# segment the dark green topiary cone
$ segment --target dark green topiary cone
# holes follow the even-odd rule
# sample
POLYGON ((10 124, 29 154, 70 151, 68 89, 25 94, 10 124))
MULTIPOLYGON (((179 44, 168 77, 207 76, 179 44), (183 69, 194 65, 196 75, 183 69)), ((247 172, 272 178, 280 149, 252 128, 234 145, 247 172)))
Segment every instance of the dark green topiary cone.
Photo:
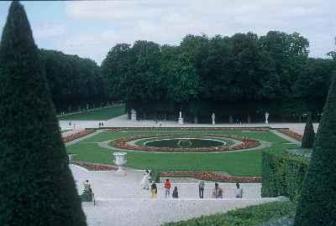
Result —
POLYGON ((38 56, 38 50, 34 42, 28 20, 23 7, 19 2, 13 1, 10 7, 0 46, 0 179, 0 225, 65 226, 79 226, 86 225, 84 213, 81 208, 81 204, 75 188, 74 180, 68 166, 68 160, 58 127, 58 123, 45 78, 38 56))
POLYGON ((315 135, 314 129, 313 127, 311 114, 309 114, 307 120, 305 127, 304 134, 302 140, 302 148, 312 148, 314 143, 315 135))
POLYGON ((332 226, 336 225, 336 76, 334 76, 333 81, 330 87, 322 118, 319 127, 313 149, 311 161, 304 183, 302 192, 298 206, 295 222, 295 226, 332 226))

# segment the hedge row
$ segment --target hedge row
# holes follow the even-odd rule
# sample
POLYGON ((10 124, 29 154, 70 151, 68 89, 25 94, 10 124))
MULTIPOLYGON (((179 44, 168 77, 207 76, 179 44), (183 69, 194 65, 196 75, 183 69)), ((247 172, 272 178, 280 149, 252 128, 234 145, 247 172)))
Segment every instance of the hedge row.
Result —
POLYGON ((226 213, 212 215, 208 216, 204 216, 184 221, 169 223, 164 224, 164 226, 225 226, 257 226, 272 219, 277 219, 285 217, 293 218, 295 214, 295 204, 289 201, 281 201, 279 202, 273 202, 244 208, 230 211, 226 213))
POLYGON ((297 201, 301 191, 303 181, 308 168, 309 163, 309 159, 299 156, 295 156, 285 151, 280 152, 268 151, 264 151, 262 154, 262 189, 261 191, 262 197, 268 197, 285 196, 289 197, 292 201, 297 201))

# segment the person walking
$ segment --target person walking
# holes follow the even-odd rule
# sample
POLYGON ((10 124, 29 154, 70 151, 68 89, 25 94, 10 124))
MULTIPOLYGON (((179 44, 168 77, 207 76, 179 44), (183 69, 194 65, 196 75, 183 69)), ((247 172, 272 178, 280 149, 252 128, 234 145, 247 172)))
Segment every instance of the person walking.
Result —
POLYGON ((172 195, 172 197, 176 199, 178 198, 178 191, 176 186, 175 185, 172 195))
POLYGON ((212 197, 215 198, 223 198, 223 190, 220 188, 218 183, 215 183, 215 188, 213 190, 212 197))
POLYGON ((204 198, 204 189, 205 185, 204 181, 201 180, 199 183, 199 198, 202 199, 204 198))
POLYGON ((155 182, 152 182, 151 187, 151 197, 153 198, 157 198, 157 186, 155 182))
POLYGON ((244 189, 240 188, 240 184, 238 183, 236 183, 236 187, 235 194, 236 198, 242 198, 243 196, 243 190, 244 189))
POLYGON ((165 194, 165 198, 168 198, 170 196, 170 192, 171 184, 169 180, 170 179, 166 179, 165 184, 164 182, 165 194))

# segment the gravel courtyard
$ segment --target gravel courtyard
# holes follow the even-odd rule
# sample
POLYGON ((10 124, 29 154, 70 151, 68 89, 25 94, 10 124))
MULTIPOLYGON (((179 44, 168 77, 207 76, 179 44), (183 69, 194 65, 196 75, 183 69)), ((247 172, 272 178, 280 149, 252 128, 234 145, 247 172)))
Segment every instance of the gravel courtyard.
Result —
POLYGON ((219 200, 211 199, 211 192, 214 186, 214 182, 206 183, 205 188, 205 199, 201 200, 198 197, 198 185, 192 179, 185 183, 181 183, 181 179, 176 183, 172 180, 172 186, 178 186, 180 199, 176 200, 169 198, 164 198, 163 184, 158 184, 158 199, 150 199, 150 191, 141 189, 140 183, 145 171, 128 169, 126 177, 118 175, 113 171, 89 171, 81 167, 74 165, 69 165, 72 171, 76 182, 79 194, 82 193, 84 180, 88 179, 92 186, 97 201, 95 206, 91 203, 83 203, 83 208, 87 217, 88 225, 93 226, 103 225, 106 226, 143 226, 156 226, 166 222, 176 221, 222 212, 241 207, 277 200, 276 198, 260 198, 261 184, 240 184, 244 191, 244 199, 238 199, 234 198, 234 188, 235 184, 229 183, 220 183, 220 187, 224 189, 224 198, 219 200))

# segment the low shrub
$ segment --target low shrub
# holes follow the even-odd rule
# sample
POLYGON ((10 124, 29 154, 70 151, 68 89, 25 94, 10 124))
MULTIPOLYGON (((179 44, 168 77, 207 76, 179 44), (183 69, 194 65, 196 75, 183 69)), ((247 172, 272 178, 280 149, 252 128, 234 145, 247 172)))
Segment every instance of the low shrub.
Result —
POLYGON ((222 226, 256 226, 268 221, 272 219, 276 219, 284 217, 294 217, 295 213, 295 204, 289 201, 284 201, 280 202, 273 202, 254 206, 250 206, 245 208, 234 210, 228 212, 223 214, 218 214, 207 216, 203 216, 199 218, 194 218, 189 220, 173 223, 168 223, 163 225, 166 226, 222 226))
POLYGON ((288 196, 292 201, 297 201, 301 191, 304 178, 308 168, 309 162, 307 158, 300 156, 292 155, 286 151, 279 152, 271 151, 263 152, 262 157, 262 196, 265 197, 288 196))

